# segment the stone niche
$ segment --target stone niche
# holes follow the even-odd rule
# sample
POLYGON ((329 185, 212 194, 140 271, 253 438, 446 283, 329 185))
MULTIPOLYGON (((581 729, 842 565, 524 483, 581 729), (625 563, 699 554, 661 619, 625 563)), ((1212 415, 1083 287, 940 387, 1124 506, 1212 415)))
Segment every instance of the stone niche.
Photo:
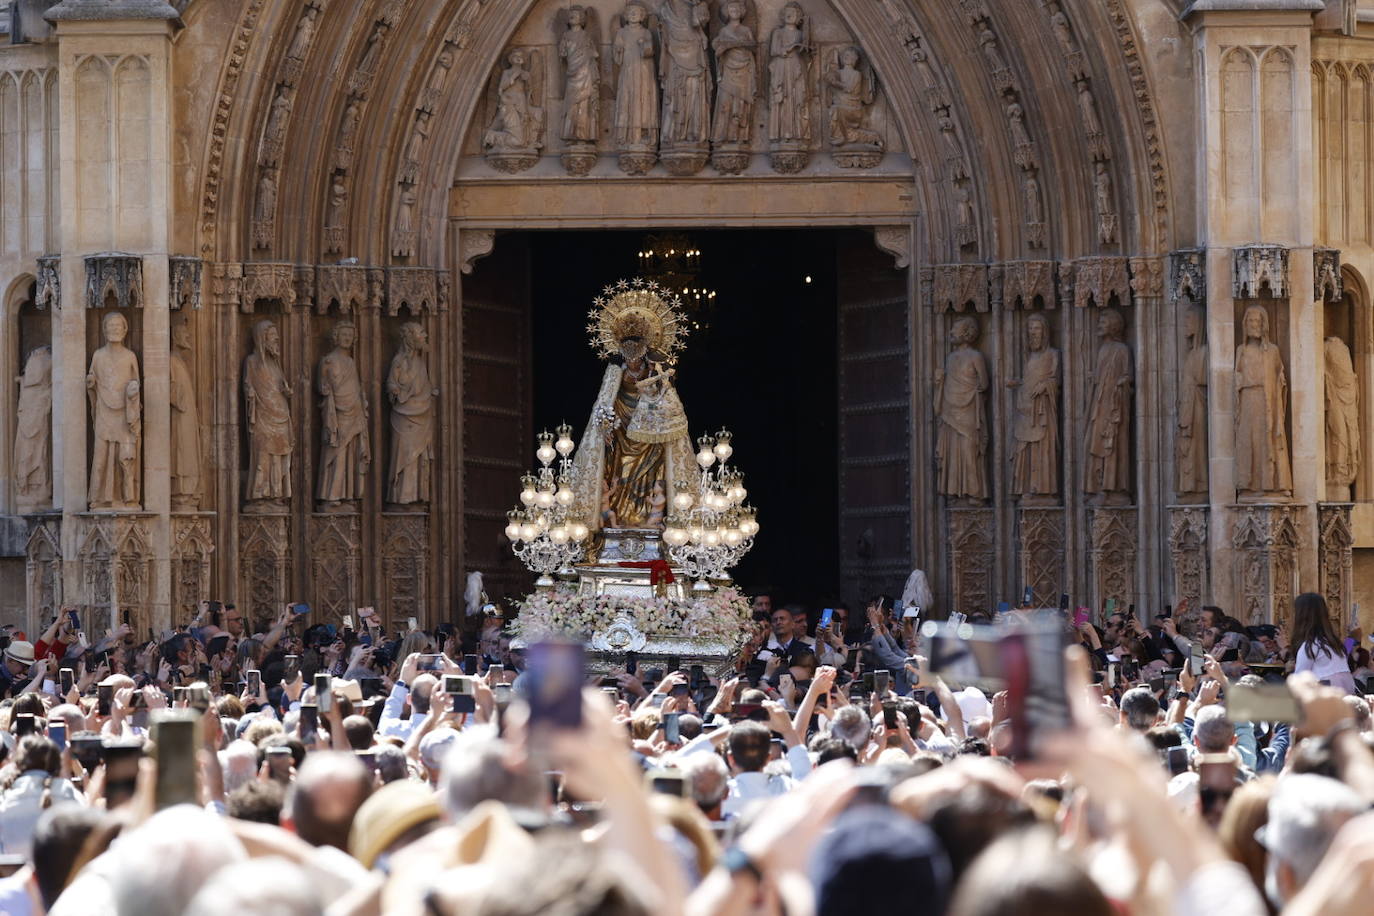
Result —
MULTIPOLYGON (((727 19, 732 3, 716 2, 699 6, 710 14, 696 26, 707 38, 706 58, 712 75, 703 107, 677 125, 664 124, 665 96, 678 87, 658 34, 674 12, 663 9, 668 0, 641 0, 649 14, 644 33, 632 29, 616 39, 625 24, 626 0, 581 0, 582 16, 571 23, 566 0, 540 0, 499 53, 463 144, 462 176, 526 174, 532 177, 641 175, 686 176, 696 174, 843 173, 875 169, 888 153, 902 154, 903 146, 882 87, 865 52, 826 0, 799 0, 803 13, 799 29, 806 51, 788 61, 774 51, 773 33, 781 28, 790 0, 743 0, 741 21, 727 19), (639 93, 642 132, 629 139, 615 129, 618 103, 629 112, 632 93, 639 93), (625 50, 647 36, 654 49, 638 85, 627 71, 625 50), (789 75, 786 105, 775 112, 770 86, 789 75), (582 32, 589 36, 597 54, 592 65, 582 32)), ((409 140, 422 147, 432 129, 423 110, 413 120, 409 140)), ((676 98, 702 100, 690 91, 676 98)))

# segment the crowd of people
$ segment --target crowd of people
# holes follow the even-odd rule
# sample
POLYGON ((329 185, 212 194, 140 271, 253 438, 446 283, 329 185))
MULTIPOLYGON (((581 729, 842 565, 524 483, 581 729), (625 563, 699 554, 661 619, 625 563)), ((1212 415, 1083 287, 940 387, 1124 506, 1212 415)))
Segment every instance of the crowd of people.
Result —
POLYGON ((91 641, 66 610, 34 641, 7 627, 0 674, 0 914, 636 914, 902 913, 1001 916, 1122 913, 1340 916, 1374 911, 1374 726, 1368 702, 1369 649, 1358 629, 1339 637, 1321 597, 1300 595, 1285 626, 1246 627, 1217 608, 1147 615, 1005 608, 960 619, 950 633, 1011 633, 1050 620, 1064 649, 1052 684, 1007 662, 1007 688, 961 680, 937 660, 927 616, 876 595, 857 616, 844 606, 811 610, 755 596, 755 625, 734 662, 717 669, 672 657, 624 655, 612 670, 562 669, 548 659, 581 659, 581 650, 509 640, 499 608, 485 607, 482 627, 384 630, 374 611, 359 608, 356 627, 312 624, 292 606, 267 625, 250 628, 237 608, 207 601, 189 624, 146 640, 125 625, 91 641), (1059 696, 1064 720, 1025 743, 1026 717, 1059 696))

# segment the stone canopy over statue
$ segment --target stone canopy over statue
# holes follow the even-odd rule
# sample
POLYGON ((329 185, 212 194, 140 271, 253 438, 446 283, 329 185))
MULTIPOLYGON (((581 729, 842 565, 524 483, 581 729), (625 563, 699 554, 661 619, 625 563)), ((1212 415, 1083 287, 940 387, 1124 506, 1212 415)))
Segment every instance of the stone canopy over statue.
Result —
POLYGON ((605 529, 663 530, 669 500, 676 484, 691 481, 697 472, 685 413, 674 386, 673 364, 683 335, 679 314, 652 289, 631 287, 619 291, 592 313, 592 344, 609 363, 574 463, 575 514, 593 532, 605 529))

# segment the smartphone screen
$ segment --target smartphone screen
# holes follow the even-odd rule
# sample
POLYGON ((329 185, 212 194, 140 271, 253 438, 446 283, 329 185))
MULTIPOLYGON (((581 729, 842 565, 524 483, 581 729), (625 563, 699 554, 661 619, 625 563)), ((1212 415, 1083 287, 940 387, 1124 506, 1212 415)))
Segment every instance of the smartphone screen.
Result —
POLYGON ((80 630, 81 628, 79 616, 78 612, 74 609, 69 609, 67 613, 71 628, 74 630, 80 630))
POLYGON ((61 693, 64 699, 74 686, 74 673, 72 669, 68 668, 61 668, 59 671, 59 678, 61 693))
POLYGON ((52 720, 48 722, 47 731, 48 737, 57 745, 59 752, 67 750, 67 723, 63 720, 52 720))
POLYGON ((292 606, 293 615, 300 616, 308 615, 311 610, 310 605, 305 603, 298 603, 292 606))
POLYGON ((102 750, 106 773, 105 796, 107 808, 115 808, 129 801, 133 796, 136 786, 139 769, 139 762, 143 756, 143 750, 140 744, 129 743, 127 744, 105 745, 102 750))
POLYGON ((111 716, 112 711, 112 705, 114 689, 112 685, 100 685, 97 689, 97 715, 105 717, 111 716))
POLYGON ((477 676, 479 673, 479 656, 475 654, 465 654, 463 662, 463 670, 466 675, 471 676, 477 676))
POLYGON ((200 719, 199 713, 188 710, 162 710, 153 724, 152 737, 156 751, 156 773, 155 796, 156 806, 159 810, 179 804, 196 804, 198 800, 197 785, 196 734, 200 719))
POLYGON ((678 773, 669 771, 655 771, 647 776, 652 792, 670 795, 681 798, 686 797, 686 783, 684 777, 678 773))
POLYGON ((294 763, 294 759, 291 748, 284 746, 267 747, 266 756, 272 778, 280 782, 290 782, 290 770, 294 763))
POLYGON ((834 609, 832 608, 825 608, 822 613, 819 623, 819 627, 824 628, 829 628, 833 617, 834 609))
POLYGON ((248 670, 245 674, 247 686, 247 691, 250 696, 257 696, 261 687, 261 672, 258 670, 248 670))
POLYGON ((314 678, 314 687, 316 695, 316 704, 320 713, 326 713, 331 709, 332 693, 332 677, 327 673, 317 673, 314 678))
POLYGON ((878 669, 873 672, 874 682, 874 691, 884 696, 888 691, 890 685, 891 675, 889 670, 885 669, 878 669))
POLYGON ((308 742, 313 741, 318 727, 318 707, 314 704, 301 704, 299 715, 299 733, 302 741, 308 742))
POLYGON ((1189 659, 1190 673, 1195 677, 1201 676, 1204 672, 1204 661, 1205 651, 1201 644, 1193 643, 1190 647, 1190 655, 1189 659))
POLYGON ((1182 746, 1170 747, 1167 752, 1167 764, 1170 775, 1176 776, 1189 771, 1189 761, 1187 748, 1182 746))
POLYGON ((417 670, 429 672, 442 670, 442 656, 437 654, 422 654, 419 658, 417 665, 417 670))
POLYGON ((529 703, 530 725, 532 730, 541 726, 556 729, 577 729, 582 723, 582 708, 581 687, 585 680, 585 660, 583 647, 580 643, 546 642, 529 646, 528 666, 524 676, 528 684, 527 698, 529 703))
POLYGON ((680 713, 668 713, 663 717, 664 739, 669 744, 676 744, 680 743, 680 725, 679 721, 680 717, 680 713))
POLYGON ((19 738, 27 735, 36 733, 37 729, 37 724, 36 717, 32 714, 25 714, 21 713, 15 717, 14 730, 15 737, 19 738))
POLYGON ((884 700, 882 706, 885 728, 890 729, 896 728, 898 724, 897 713, 897 706, 895 701, 888 700, 884 700))
POLYGON ((286 655, 283 674, 283 681, 289 684, 294 682, 300 673, 300 660, 298 655, 286 655))
POLYGON ((451 710, 456 713, 472 714, 476 712, 475 694, 473 682, 470 677, 455 675, 445 675, 445 691, 449 697, 451 710))
POLYGON ((920 605, 912 605, 905 608, 902 615, 903 619, 917 619, 920 617, 922 609, 920 605))

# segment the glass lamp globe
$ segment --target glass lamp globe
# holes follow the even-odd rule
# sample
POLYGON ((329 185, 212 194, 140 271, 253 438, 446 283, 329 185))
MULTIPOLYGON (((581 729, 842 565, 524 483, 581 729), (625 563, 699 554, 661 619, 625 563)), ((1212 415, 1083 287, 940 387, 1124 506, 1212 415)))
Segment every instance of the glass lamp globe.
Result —
POLYGON ((562 436, 555 442, 555 448, 558 454, 562 457, 566 457, 574 450, 574 443, 572 439, 566 436, 562 436))
POLYGON ((561 545, 566 543, 569 538, 569 533, 567 528, 563 525, 556 525, 550 529, 549 534, 550 539, 556 544, 561 545))
POLYGON ((555 450, 552 446, 546 445, 541 445, 536 451, 536 456, 542 465, 549 465, 556 456, 555 450))
POLYGON ((732 527, 726 530, 722 538, 725 544, 729 547, 738 547, 743 540, 744 536, 739 528, 732 527))
POLYGON ((551 508, 555 501, 554 494, 542 489, 536 495, 536 504, 541 508, 551 508))
POLYGON ((520 535, 521 540, 527 543, 535 539, 539 533, 538 527, 535 524, 528 522, 521 524, 520 535))
POLYGON ((700 522, 694 522, 688 530, 690 540, 695 544, 702 543, 705 533, 704 528, 700 522))
POLYGON ((704 531, 703 543, 709 547, 716 547, 720 545, 721 541, 721 532, 714 528, 704 531))
POLYGON ((717 442, 713 449, 714 454, 722 461, 726 461, 733 455, 733 448, 728 439, 717 442))
POLYGON ((697 461, 700 467, 704 469, 710 468, 716 462, 716 457, 712 451, 704 449, 697 454, 697 461))
POLYGON ((679 490, 674 497, 673 504, 675 509, 685 512, 691 509, 693 502, 693 498, 690 492, 683 490, 679 490))
POLYGON ((674 526, 665 529, 664 536, 664 540, 672 547, 680 547, 686 544, 688 540, 688 534, 684 529, 674 526))
POLYGON ((521 527, 519 523, 513 521, 506 526, 505 531, 507 538, 513 542, 520 538, 521 531, 521 527))
POLYGON ((555 497, 557 502, 563 506, 568 506, 572 504, 574 500, 574 494, 567 486, 560 486, 555 497))
POLYGON ((581 523, 574 523, 569 529, 571 538, 576 542, 580 542, 584 540, 588 537, 589 533, 587 526, 581 523))
POLYGON ((526 489, 521 491, 520 496, 520 500, 525 506, 529 506, 533 505, 536 499, 536 492, 532 489, 526 489))

